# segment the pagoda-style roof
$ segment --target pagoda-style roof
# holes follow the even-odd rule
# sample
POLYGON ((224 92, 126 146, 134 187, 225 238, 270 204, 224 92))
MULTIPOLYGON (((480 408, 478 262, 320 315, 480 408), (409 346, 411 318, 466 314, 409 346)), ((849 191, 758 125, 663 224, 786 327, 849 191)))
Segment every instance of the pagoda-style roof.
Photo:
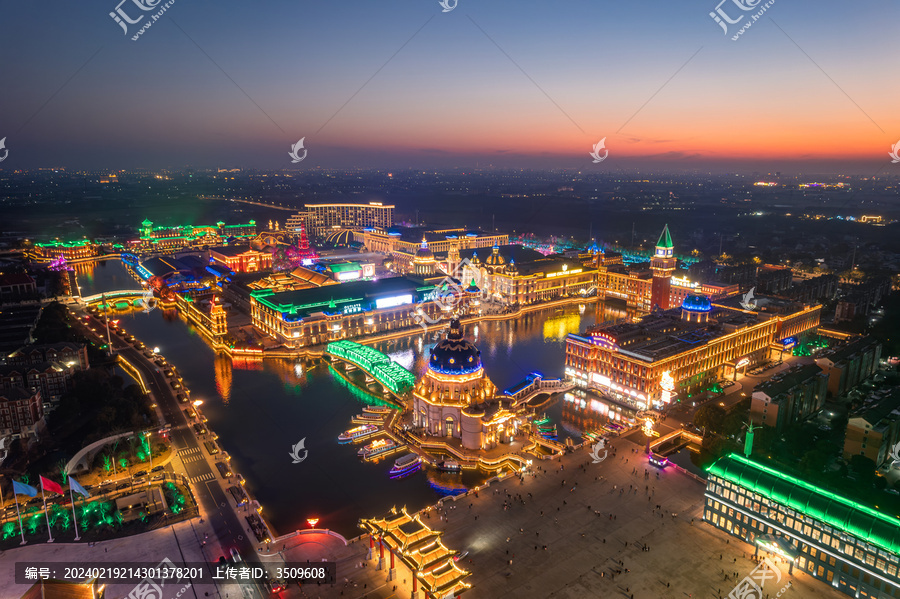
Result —
POLYGON ((452 559, 448 559, 441 567, 417 575, 423 589, 436 596, 442 597, 452 592, 455 597, 472 586, 462 580, 471 573, 461 569, 454 563, 452 559))
POLYGON ((404 507, 400 510, 393 508, 385 517, 360 520, 360 526, 374 537, 379 537, 416 576, 426 591, 437 596, 443 596, 451 592, 458 594, 472 586, 462 581, 470 573, 458 567, 452 559, 456 552, 443 544, 440 537, 442 533, 431 529, 422 522, 419 515, 411 516, 404 507))

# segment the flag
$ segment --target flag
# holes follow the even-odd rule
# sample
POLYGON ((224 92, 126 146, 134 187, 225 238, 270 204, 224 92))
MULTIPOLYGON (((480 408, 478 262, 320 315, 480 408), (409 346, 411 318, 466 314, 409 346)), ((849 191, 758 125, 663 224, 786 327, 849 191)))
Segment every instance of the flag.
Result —
POLYGON ((13 480, 13 490, 16 495, 20 494, 24 494, 32 497, 36 497, 38 491, 35 487, 22 483, 13 480))
POLYGON ((58 484, 42 476, 39 476, 43 490, 47 491, 51 491, 61 495, 65 494, 62 487, 58 484))
POLYGON ((71 490, 80 494, 87 499, 90 495, 75 479, 70 476, 69 481, 70 490, 71 490))

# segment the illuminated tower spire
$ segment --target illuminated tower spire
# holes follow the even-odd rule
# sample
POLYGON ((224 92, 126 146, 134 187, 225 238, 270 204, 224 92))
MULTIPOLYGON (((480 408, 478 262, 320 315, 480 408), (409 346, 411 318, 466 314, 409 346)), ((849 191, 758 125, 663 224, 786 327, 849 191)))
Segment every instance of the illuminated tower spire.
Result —
POLYGON ((670 308, 670 296, 671 278, 674 273, 677 261, 674 255, 674 245, 667 225, 665 225, 657 243, 650 267, 653 274, 651 286, 651 307, 658 307, 664 310, 670 308))

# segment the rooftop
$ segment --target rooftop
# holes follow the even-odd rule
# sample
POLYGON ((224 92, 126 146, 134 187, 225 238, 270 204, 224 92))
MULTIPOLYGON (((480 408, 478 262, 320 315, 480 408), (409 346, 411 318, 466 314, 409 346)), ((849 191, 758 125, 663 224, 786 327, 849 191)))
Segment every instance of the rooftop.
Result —
POLYGON ((770 379, 763 382, 756 386, 755 391, 760 391, 773 398, 822 373, 821 368, 815 364, 807 364, 776 374, 770 379))
POLYGON ((377 299, 400 298, 409 297, 405 303, 410 304, 416 301, 419 295, 419 289, 432 290, 431 286, 423 288, 424 282, 406 277, 396 277, 372 281, 357 281, 334 285, 274 293, 268 290, 258 290, 251 293, 257 301, 283 314, 294 314, 307 315, 329 309, 337 311, 341 310, 340 304, 356 303, 365 304, 363 310, 372 309, 368 306, 375 303, 377 299))
POLYGON ((870 425, 874 429, 884 428, 893 422, 900 420, 900 388, 894 388, 886 393, 882 392, 870 395, 864 403, 861 409, 855 413, 850 415, 850 418, 860 418, 870 425))
POLYGON ((584 335, 573 337, 586 340, 594 336, 600 336, 615 345, 618 353, 649 362, 666 358, 703 345, 717 338, 759 323, 762 319, 757 315, 715 307, 711 309, 708 323, 693 323, 682 320, 680 308, 648 315, 635 324, 629 322, 591 327, 584 335))

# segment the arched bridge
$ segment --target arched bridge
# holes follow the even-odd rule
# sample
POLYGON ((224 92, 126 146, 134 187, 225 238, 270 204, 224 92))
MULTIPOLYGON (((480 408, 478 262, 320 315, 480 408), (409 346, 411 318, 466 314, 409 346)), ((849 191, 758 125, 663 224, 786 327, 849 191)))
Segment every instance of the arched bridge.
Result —
POLYGON ((121 290, 113 291, 87 296, 82 296, 82 302, 89 304, 102 301, 104 296, 109 300, 125 298, 141 298, 146 292, 140 289, 135 290, 121 290))
POLYGON ((326 347, 325 354, 343 360, 360 368, 397 396, 402 396, 414 386, 415 382, 414 374, 394 361, 384 354, 372 348, 347 340, 343 340, 329 343, 326 347))

